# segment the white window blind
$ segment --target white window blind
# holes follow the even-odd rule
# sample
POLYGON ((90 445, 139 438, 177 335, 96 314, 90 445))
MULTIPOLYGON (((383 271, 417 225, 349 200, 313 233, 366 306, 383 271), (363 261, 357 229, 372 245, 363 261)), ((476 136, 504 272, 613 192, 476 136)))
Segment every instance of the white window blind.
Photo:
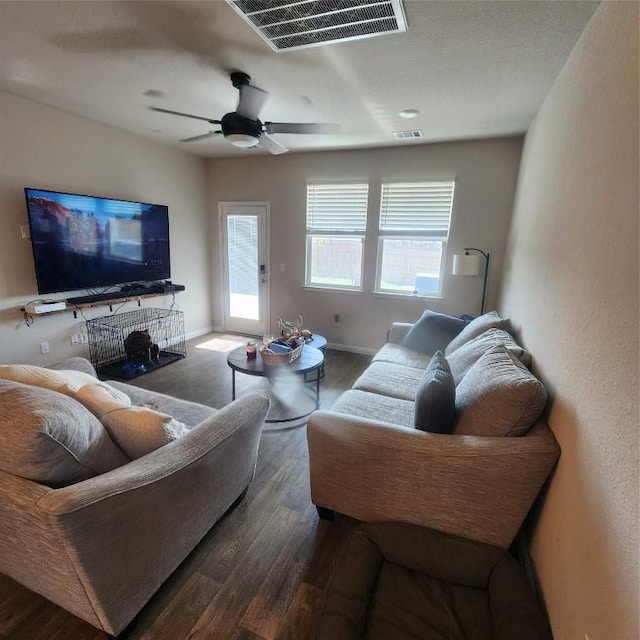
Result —
POLYGON ((381 233, 390 232, 403 234, 409 232, 416 235, 443 238, 447 237, 450 223, 453 199, 454 181, 408 182, 399 182, 383 183, 382 188, 380 222, 379 229, 381 233))
POLYGON ((362 232, 366 229, 367 215, 368 183, 344 183, 340 184, 307 184, 307 232, 321 231, 346 232, 362 232))

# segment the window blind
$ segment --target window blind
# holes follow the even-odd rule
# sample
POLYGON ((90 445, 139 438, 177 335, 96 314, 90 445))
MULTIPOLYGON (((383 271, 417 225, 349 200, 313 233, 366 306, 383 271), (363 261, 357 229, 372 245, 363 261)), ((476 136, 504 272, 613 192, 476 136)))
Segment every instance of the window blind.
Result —
POLYGON ((399 182, 383 183, 382 188, 380 223, 379 228, 381 232, 411 232, 438 237, 447 237, 450 223, 454 189, 454 180, 446 181, 412 182, 399 182))
POLYGON ((366 228, 367 215, 368 183, 343 183, 341 184, 307 184, 307 228, 309 232, 318 231, 363 232, 366 228))

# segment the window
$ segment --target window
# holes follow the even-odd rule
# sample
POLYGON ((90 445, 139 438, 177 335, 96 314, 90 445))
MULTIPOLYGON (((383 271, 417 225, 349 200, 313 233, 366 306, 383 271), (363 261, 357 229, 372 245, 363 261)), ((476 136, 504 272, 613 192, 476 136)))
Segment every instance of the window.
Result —
POLYGON ((449 230, 454 190, 454 180, 446 181, 412 182, 383 182, 378 237, 376 288, 377 292, 440 296, 442 289, 442 277, 445 248, 449 230))
POLYGON ((307 184, 307 225, 306 248, 306 271, 305 284, 309 286, 353 290, 362 290, 363 249, 367 218, 368 183, 341 183, 339 184, 307 184))

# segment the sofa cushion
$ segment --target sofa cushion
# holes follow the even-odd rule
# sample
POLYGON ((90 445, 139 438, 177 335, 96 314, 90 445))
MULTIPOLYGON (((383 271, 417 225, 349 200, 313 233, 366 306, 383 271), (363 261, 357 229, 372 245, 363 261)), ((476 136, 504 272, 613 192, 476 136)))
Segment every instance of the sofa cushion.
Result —
POLYGON ((503 346, 512 352, 527 368, 531 363, 531 354, 515 342, 512 335, 503 330, 493 328, 474 338, 457 349, 447 357, 456 385, 458 385, 474 363, 483 355, 495 347, 503 346))
POLYGON ((124 452, 132 459, 138 458, 180 437, 189 431, 186 426, 169 415, 147 407, 132 406, 129 397, 126 402, 120 401, 112 392, 123 393, 109 386, 105 387, 93 384, 86 384, 75 393, 75 398, 97 416, 113 439, 124 452))
POLYGON ((402 341, 402 345, 419 352, 427 354, 433 354, 439 350, 444 350, 451 340, 463 330, 467 323, 463 320, 457 317, 425 310, 421 317, 412 327, 402 341))
POLYGON ((437 351, 425 371, 418 387, 415 399, 415 420, 414 424, 417 429, 437 433, 451 433, 453 429, 455 416, 455 397, 456 389, 449 365, 442 351, 437 351))
POLYGON ((171 416, 182 423, 188 428, 192 428, 219 412, 218 409, 190 401, 184 400, 118 381, 112 380, 109 384, 129 396, 133 405, 146 407, 171 416))
POLYGON ((496 311, 492 311, 476 318, 466 325, 462 331, 447 345, 444 352, 447 357, 464 344, 488 330, 494 328, 506 331, 510 331, 510 324, 508 319, 504 319, 499 316, 496 311))
POLYGON ((174 440, 187 432, 187 427, 171 416, 147 407, 133 407, 128 395, 105 382, 98 380, 88 373, 74 370, 52 370, 32 365, 0 365, 0 378, 9 379, 60 392, 77 400, 96 416, 107 430, 111 437, 130 459, 136 459, 174 440))
POLYGON ((418 352, 399 344, 391 343, 386 343, 380 349, 372 358, 372 362, 388 362, 401 365, 414 367, 424 371, 431 358, 431 355, 418 352))
POLYGON ((33 365, 21 364, 14 364, 10 365, 0 365, 0 379, 11 380, 56 391, 73 397, 80 388, 88 384, 99 386, 108 390, 114 398, 123 403, 130 404, 130 400, 126 395, 112 388, 105 382, 100 381, 94 376, 86 372, 74 370, 54 370, 33 365))
POLYGON ((334 405, 331 410, 336 412, 360 417, 372 420, 386 422, 414 429, 414 402, 397 398, 393 398, 358 390, 348 390, 341 395, 334 405))
POLYGON ((46 389, 6 380, 0 380, 0 468, 9 473, 53 487, 65 486, 109 471, 127 463, 128 459, 113 442, 100 422, 81 404, 62 394, 46 389))
POLYGON ((495 347, 479 359, 470 369, 456 389, 456 403, 457 419, 455 433, 462 435, 493 436, 521 436, 539 419, 547 400, 547 392, 544 386, 515 356, 512 352, 504 347, 495 347))
POLYGON ((386 362, 373 362, 369 366, 354 383, 351 388, 410 401, 415 399, 417 390, 422 379, 425 369, 386 362))

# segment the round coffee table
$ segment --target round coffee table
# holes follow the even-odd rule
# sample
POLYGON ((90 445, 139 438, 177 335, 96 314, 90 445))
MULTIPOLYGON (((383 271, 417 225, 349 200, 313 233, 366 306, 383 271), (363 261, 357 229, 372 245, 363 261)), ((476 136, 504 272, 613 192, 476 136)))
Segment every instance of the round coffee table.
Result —
POLYGON ((276 366, 265 365, 259 353, 255 359, 248 359, 245 346, 239 347, 228 353, 227 362, 232 372, 232 400, 236 399, 236 372, 254 376, 265 377, 272 383, 278 380, 285 380, 293 374, 298 374, 302 376, 302 383, 309 388, 306 383, 310 383, 314 394, 314 408, 300 415, 282 418, 267 418, 266 423, 279 423, 300 420, 311 414, 313 410, 319 408, 319 396, 321 375, 319 374, 324 362, 324 355, 321 350, 307 344, 303 349, 301 354, 294 362, 276 366), (314 371, 318 372, 313 379, 307 380, 306 375, 314 371))

